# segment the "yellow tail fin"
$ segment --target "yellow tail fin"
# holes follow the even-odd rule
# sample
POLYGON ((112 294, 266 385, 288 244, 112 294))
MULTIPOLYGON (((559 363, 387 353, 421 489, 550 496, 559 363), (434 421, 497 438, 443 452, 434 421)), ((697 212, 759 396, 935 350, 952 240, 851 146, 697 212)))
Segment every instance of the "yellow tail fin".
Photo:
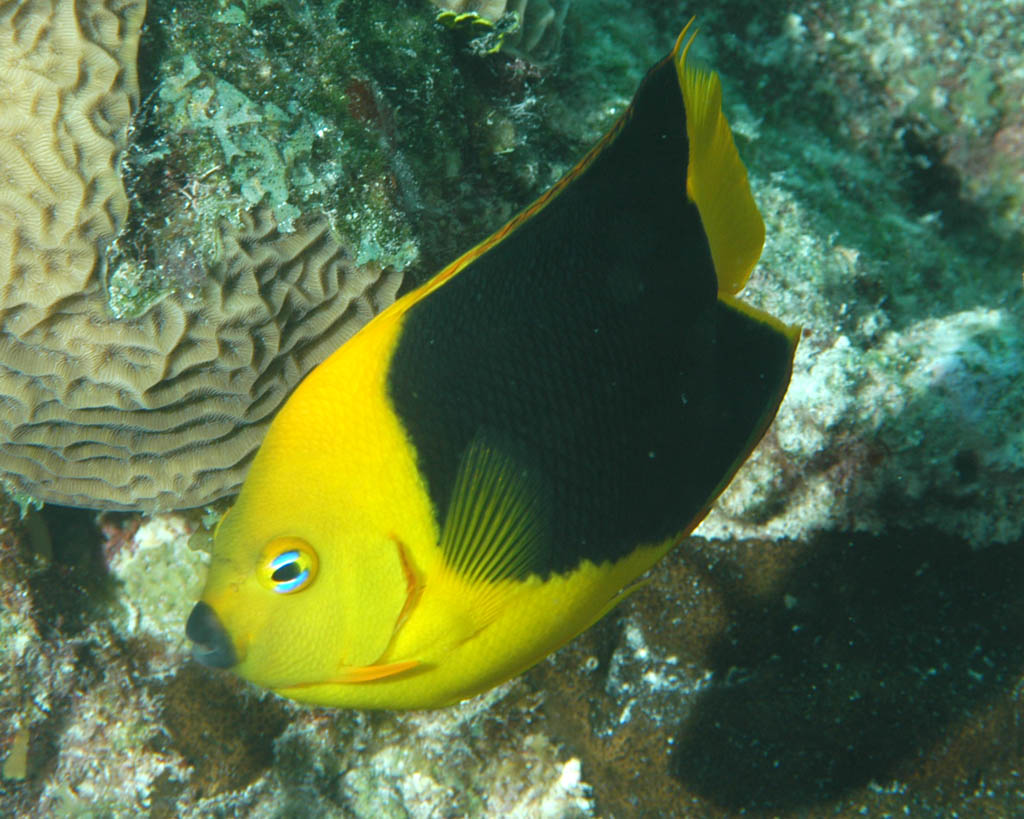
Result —
POLYGON ((692 18, 678 37, 673 53, 685 107, 690 154, 687 177, 687 195, 697 206, 709 243, 721 293, 734 294, 742 289, 761 254, 765 236, 764 224, 751 193, 746 171, 737 151, 728 122, 721 109, 721 83, 715 72, 687 65, 687 54, 696 32, 683 44, 685 36, 693 22, 692 18))

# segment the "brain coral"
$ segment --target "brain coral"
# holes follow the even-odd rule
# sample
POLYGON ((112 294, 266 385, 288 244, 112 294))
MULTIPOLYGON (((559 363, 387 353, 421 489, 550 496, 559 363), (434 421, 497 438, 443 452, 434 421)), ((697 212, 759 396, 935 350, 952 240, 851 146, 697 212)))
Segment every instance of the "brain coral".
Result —
POLYGON ((396 295, 400 275, 373 265, 355 266, 332 235, 325 218, 299 219, 294 233, 279 233, 271 216, 261 211, 241 216, 239 225, 221 225, 221 254, 194 293, 172 293, 138 317, 115 319, 107 306, 105 251, 121 229, 129 209, 119 167, 138 93, 135 56, 146 3, 141 0, 0 0, 0 477, 8 487, 49 502, 93 507, 154 509, 200 505, 234 491, 275 410, 302 376, 396 295))

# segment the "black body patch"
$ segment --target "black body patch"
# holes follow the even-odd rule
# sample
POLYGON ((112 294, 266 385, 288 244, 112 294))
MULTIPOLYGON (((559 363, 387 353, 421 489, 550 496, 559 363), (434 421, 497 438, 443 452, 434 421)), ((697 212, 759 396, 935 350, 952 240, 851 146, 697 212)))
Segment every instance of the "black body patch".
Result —
POLYGON ((504 239, 408 311, 391 363, 388 385, 391 401, 415 448, 440 523, 444 521, 462 454, 480 432, 515 449, 514 458, 534 469, 551 493, 549 547, 530 569, 542 575, 571 571, 584 558, 598 563, 627 556, 638 544, 657 542, 687 529, 732 471, 774 409, 788 380, 791 348, 783 333, 719 302, 709 247, 696 208, 685 194, 688 151, 683 104, 674 64, 669 59, 652 68, 637 94, 625 127, 559 195, 504 239))

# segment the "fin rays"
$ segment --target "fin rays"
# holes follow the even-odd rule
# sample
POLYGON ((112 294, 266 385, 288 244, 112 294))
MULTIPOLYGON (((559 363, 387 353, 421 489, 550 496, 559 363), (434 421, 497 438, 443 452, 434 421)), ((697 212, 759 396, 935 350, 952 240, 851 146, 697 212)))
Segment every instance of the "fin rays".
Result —
POLYGON ((442 551, 449 567, 465 581, 474 584, 523 579, 535 567, 541 554, 545 535, 543 495, 536 480, 505 452, 488 444, 479 435, 467 448, 457 474, 441 538, 442 551))

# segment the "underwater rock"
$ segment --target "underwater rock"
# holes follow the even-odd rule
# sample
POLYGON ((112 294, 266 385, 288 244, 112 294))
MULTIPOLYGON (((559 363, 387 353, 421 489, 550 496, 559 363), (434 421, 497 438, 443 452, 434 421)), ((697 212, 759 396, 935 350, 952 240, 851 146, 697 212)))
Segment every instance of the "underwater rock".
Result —
POLYGON ((1024 567, 1017 545, 975 552, 966 544, 933 531, 893 532, 883 536, 823 536, 803 545, 785 541, 715 542, 692 537, 653 571, 649 582, 609 618, 528 674, 526 681, 546 693, 542 714, 548 735, 579 756, 600 815, 733 817, 741 814, 781 816, 882 816, 1013 815, 1022 793, 1018 778, 1024 621, 1014 579, 1024 567))
POLYGON ((467 18, 474 21, 478 20, 485 32, 493 28, 498 30, 498 35, 493 44, 488 41, 490 48, 496 50, 502 49, 530 60, 541 61, 553 58, 557 54, 571 0, 474 0, 430 0, 436 7, 454 15, 454 19, 467 18), (506 33, 501 30, 507 20, 514 15, 514 27, 506 33))
MULTIPOLYGON (((768 239, 753 297, 774 314, 802 317, 804 331, 791 385, 773 427, 698 532, 715 539, 782 537, 803 541, 822 531, 884 532, 890 526, 939 528, 979 546, 1014 542, 1024 534, 1024 519, 1013 512, 1024 499, 1024 456, 1017 440, 1024 421, 1024 382, 1017 375, 1024 346, 1024 291, 1020 286, 1024 241, 1019 219, 1006 219, 1014 206, 974 173, 992 156, 986 140, 1017 117, 1022 51, 996 45, 1024 38, 1019 18, 1005 4, 987 3, 970 13, 946 3, 944 17, 924 2, 891 7, 818 3, 801 15, 767 11, 747 18, 748 41, 718 40, 719 57, 759 67, 746 78, 737 73, 742 113, 730 116, 736 130, 750 136, 752 185, 766 221, 768 239), (935 108, 924 92, 901 96, 909 74, 938 77, 939 88, 960 89, 935 108), (974 71, 990 71, 993 88, 965 97, 959 59, 969 54, 974 71), (753 101, 767 82, 778 91, 770 107, 760 109, 753 101), (982 67, 968 43, 996 57, 982 67), (928 146, 905 139, 915 129, 928 136, 928 146), (942 145, 964 151, 955 163, 942 145)), ((1004 183, 1024 174, 1024 160, 1004 166, 1004 183)))
POLYGON ((866 1, 823 7, 820 13, 799 16, 807 50, 819 61, 827 61, 844 93, 835 97, 837 113, 844 129, 855 139, 868 141, 887 131, 914 162, 910 188, 916 208, 938 214, 948 229, 966 221, 976 228, 987 222, 1004 234, 1019 230, 1024 212, 1024 156, 1021 139, 1024 115, 1020 102, 1024 89, 1024 36, 1018 3, 982 2, 967 9, 949 0, 882 6, 866 1))

